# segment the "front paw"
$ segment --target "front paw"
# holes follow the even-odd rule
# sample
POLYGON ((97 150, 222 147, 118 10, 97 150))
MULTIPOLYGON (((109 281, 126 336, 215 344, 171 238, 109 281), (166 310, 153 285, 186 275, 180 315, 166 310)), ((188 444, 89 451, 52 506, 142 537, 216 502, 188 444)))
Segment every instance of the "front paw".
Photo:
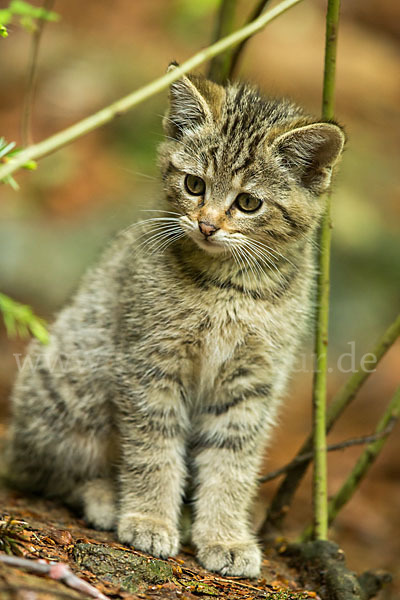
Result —
POLYGON ((198 560, 207 570, 218 572, 224 575, 238 576, 252 578, 258 577, 260 573, 261 561, 261 551, 255 542, 239 543, 221 543, 202 545, 198 550, 198 560))
POLYGON ((144 551, 156 557, 160 557, 165 558, 176 555, 179 549, 179 537, 178 530, 162 521, 144 515, 136 514, 127 514, 120 517, 118 525, 118 537, 121 542, 132 546, 136 549, 144 551))

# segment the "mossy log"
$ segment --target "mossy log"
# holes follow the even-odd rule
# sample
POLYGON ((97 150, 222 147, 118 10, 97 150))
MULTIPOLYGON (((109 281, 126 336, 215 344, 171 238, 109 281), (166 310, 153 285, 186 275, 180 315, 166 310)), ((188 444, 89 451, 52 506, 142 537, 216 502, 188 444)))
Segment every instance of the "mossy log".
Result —
POLYGON ((292 565, 302 573, 304 580, 313 582, 318 593, 323 600, 368 600, 376 595, 384 584, 391 581, 391 576, 385 573, 381 574, 370 571, 358 576, 347 568, 345 554, 336 543, 319 540, 297 544, 293 544, 287 547, 284 554, 289 557, 292 565))
POLYGON ((164 583, 170 580, 173 575, 172 565, 164 561, 123 551, 103 544, 76 543, 72 551, 72 557, 81 568, 86 569, 98 577, 120 587, 128 592, 135 593, 145 590, 151 584, 155 585, 164 583))

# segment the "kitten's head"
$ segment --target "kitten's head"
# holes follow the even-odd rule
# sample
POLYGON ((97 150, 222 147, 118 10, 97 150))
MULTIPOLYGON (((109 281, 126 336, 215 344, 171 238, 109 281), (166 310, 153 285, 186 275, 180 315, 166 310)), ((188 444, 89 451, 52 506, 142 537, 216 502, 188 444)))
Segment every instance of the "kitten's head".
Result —
POLYGON ((302 110, 287 100, 264 99, 253 87, 242 84, 229 84, 223 87, 201 77, 191 75, 182 77, 171 85, 169 110, 164 119, 166 138, 160 149, 160 162, 166 195, 172 210, 180 213, 180 225, 199 247, 210 253, 235 252, 234 247, 262 248, 261 244, 280 249, 310 234, 317 224, 323 209, 323 203, 319 197, 329 188, 332 170, 343 149, 345 138, 343 131, 337 124, 319 122, 304 114, 302 110))

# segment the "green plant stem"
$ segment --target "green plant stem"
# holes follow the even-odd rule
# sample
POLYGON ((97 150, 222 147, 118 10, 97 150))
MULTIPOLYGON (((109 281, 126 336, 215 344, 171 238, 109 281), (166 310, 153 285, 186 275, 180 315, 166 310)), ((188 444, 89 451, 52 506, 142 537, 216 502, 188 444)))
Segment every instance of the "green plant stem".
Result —
POLYGON ((340 7, 340 0, 328 0, 326 20, 325 52, 323 90, 322 105, 322 117, 327 120, 334 118, 335 88, 336 65, 337 47, 340 7))
POLYGON ((313 386, 313 441, 314 461, 313 484, 314 534, 315 539, 323 540, 327 538, 327 461, 326 438, 326 420, 327 356, 328 334, 329 300, 330 283, 329 279, 330 245, 331 232, 330 227, 330 205, 328 201, 321 227, 319 241, 320 246, 319 263, 319 271, 317 293, 317 316, 315 338, 315 366, 313 386))
POLYGON ((284 0, 275 7, 263 14, 256 20, 197 53, 180 65, 163 76, 154 80, 150 83, 64 130, 38 143, 28 147, 0 168, 0 181, 21 167, 30 160, 36 160, 53 152, 106 123, 168 87, 171 83, 208 60, 234 46, 263 29, 266 25, 302 0, 284 0))
MULTIPOLYGON (((313 436, 314 458, 313 491, 314 521, 314 538, 320 540, 327 539, 328 524, 327 503, 327 462, 326 439, 326 400, 327 378, 327 358, 329 311, 330 269, 331 226, 330 209, 330 198, 327 196, 326 207, 319 234, 319 246, 317 292, 317 314, 315 328, 315 367, 313 387, 313 436)), ((334 118, 334 103, 336 60, 337 40, 340 6, 340 0, 328 0, 326 23, 326 34, 322 113, 322 118, 326 120, 334 118)))
MULTIPOLYGON (((250 38, 246 38, 238 45, 233 50, 230 55, 230 63, 229 70, 226 77, 232 79, 235 73, 240 57, 243 53, 244 49, 250 38)), ((268 4, 271 0, 260 0, 256 5, 246 23, 250 23, 260 16, 265 9, 268 4)))
MULTIPOLYGON (((377 366, 386 353, 400 336, 400 313, 393 323, 389 326, 370 353, 366 354, 371 358, 368 362, 368 370, 366 370, 363 362, 358 366, 358 370, 352 375, 337 393, 328 407, 326 422, 326 432, 328 433, 342 413, 355 397, 362 386, 371 374, 375 371, 377 366)), ((287 510, 312 458, 291 469, 279 487, 271 503, 270 509, 261 529, 262 535, 267 535, 270 530, 280 528, 287 510)), ((309 453, 312 449, 312 436, 310 435, 299 450, 296 457, 309 453)))
MULTIPOLYGON (((391 431, 395 423, 389 424, 388 428, 378 434, 373 434, 343 441, 333 444, 327 446, 327 451, 329 452, 343 450, 358 445, 370 443, 388 435, 391 431)), ((260 477, 258 481, 261 484, 272 480, 296 467, 300 464, 305 462, 309 463, 313 456, 313 452, 312 452, 295 457, 291 462, 280 468, 270 472, 265 475, 260 477)))
MULTIPOLYGON (((24 102, 24 106, 22 114, 21 134, 23 147, 29 144, 32 144, 31 119, 33 103, 35 94, 37 74, 37 69, 39 49, 44 27, 47 21, 44 19, 37 19, 36 29, 32 35, 32 47, 28 71, 27 86, 24 102)), ((54 0, 43 0, 42 5, 42 9, 49 13, 52 9, 54 4, 54 0)))
MULTIPOLYGON (((213 39, 214 42, 230 34, 234 29, 235 11, 236 13, 237 0, 221 0, 220 8, 216 24, 216 28, 213 39)), ((218 83, 225 83, 229 76, 231 60, 231 51, 227 51, 214 57, 210 63, 208 74, 208 78, 218 83)))
MULTIPOLYGON (((333 522, 341 508, 349 501, 360 483, 379 454, 387 440, 389 433, 387 435, 370 443, 365 449, 361 455, 346 481, 336 495, 329 501, 328 510, 329 525, 333 522)), ((400 386, 396 391, 384 414, 376 426, 375 434, 378 435, 384 431, 390 424, 399 419, 400 415, 400 386)))
POLYGON ((327 415, 327 432, 329 432, 333 425, 345 409, 355 397, 364 383, 373 372, 375 372, 377 366, 386 353, 400 336, 400 313, 396 318, 394 322, 390 325, 376 344, 371 353, 367 353, 363 358, 367 355, 371 357, 368 361, 368 369, 365 369, 364 362, 360 363, 359 368, 347 381, 334 397, 328 408, 327 415))
MULTIPOLYGON (((378 423, 375 432, 376 439, 370 443, 368 445, 360 456, 350 474, 338 492, 330 501, 328 505, 328 515, 329 525, 331 525, 341 509, 351 498, 362 480, 378 456, 383 447, 386 442, 395 423, 400 418, 400 386, 396 391, 389 405, 378 423)), ((306 527, 299 540, 303 542, 309 539, 312 532, 312 527, 306 527)))

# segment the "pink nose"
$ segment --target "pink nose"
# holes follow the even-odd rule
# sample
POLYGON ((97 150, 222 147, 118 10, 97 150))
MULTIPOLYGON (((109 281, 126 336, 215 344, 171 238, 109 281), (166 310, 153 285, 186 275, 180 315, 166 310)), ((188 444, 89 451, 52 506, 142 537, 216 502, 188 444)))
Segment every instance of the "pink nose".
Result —
POLYGON ((198 225, 199 225, 199 229, 201 233, 205 235, 206 237, 210 236, 214 233, 219 229, 214 225, 208 222, 204 221, 200 221, 198 225))

